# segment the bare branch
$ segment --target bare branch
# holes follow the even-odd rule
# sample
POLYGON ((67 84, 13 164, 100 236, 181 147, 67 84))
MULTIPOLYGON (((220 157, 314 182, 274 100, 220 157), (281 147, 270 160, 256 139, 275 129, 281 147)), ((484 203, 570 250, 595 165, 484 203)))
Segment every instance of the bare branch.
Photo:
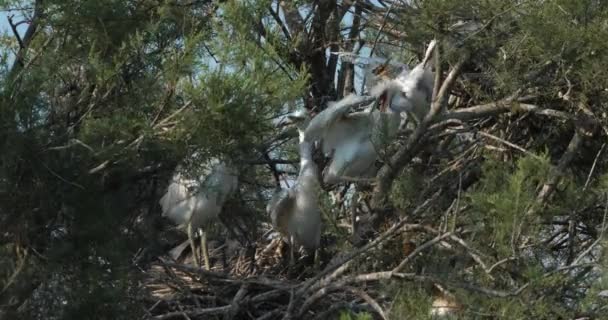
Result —
POLYGON ((19 44, 20 49, 26 49, 26 47, 23 42, 23 41, 20 36, 17 29, 17 25, 12 22, 13 15, 7 17, 9 24, 13 32, 13 33, 17 40, 19 44))
POLYGON ((291 36, 289 31, 282 20, 279 15, 279 9, 280 7, 278 2, 276 5, 277 6, 276 11, 272 9, 272 4, 270 5, 268 9, 270 13, 288 41, 291 41, 291 36))
POLYGON ((539 160, 543 159, 539 156, 519 146, 508 141, 491 134, 481 131, 477 131, 477 133, 483 136, 499 142, 504 144, 510 147, 520 151, 535 158, 539 160))
POLYGON ((422 245, 418 247, 412 252, 404 259, 403 259, 399 265, 394 268, 391 272, 396 273, 397 273, 406 266, 408 262, 410 262, 413 258, 414 257, 424 250, 430 247, 439 242, 447 237, 451 236, 452 232, 449 232, 441 234, 438 235, 434 238, 428 241, 422 245))

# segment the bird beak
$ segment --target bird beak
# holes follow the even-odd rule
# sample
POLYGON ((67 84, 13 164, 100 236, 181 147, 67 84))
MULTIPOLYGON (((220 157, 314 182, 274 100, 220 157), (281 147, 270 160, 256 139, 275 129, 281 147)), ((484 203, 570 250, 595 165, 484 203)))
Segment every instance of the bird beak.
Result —
POLYGON ((380 65, 372 70, 372 73, 382 78, 389 78, 389 67, 388 69, 391 59, 392 58, 390 58, 386 60, 386 62, 380 65))
POLYGON ((385 91, 379 98, 379 103, 378 107, 381 112, 385 112, 387 108, 388 104, 388 101, 387 94, 385 91))
POLYGON ((300 122, 304 120, 304 117, 293 115, 288 115, 286 121, 285 120, 285 125, 292 125, 300 122))

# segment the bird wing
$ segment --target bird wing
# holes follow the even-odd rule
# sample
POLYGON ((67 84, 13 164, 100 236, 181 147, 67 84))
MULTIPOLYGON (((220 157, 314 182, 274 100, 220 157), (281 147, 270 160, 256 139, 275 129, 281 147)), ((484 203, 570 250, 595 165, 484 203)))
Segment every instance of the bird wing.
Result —
POLYGON ((311 142, 320 140, 333 125, 339 120, 348 114, 352 106, 366 99, 365 98, 352 94, 351 94, 336 102, 330 103, 328 107, 313 118, 310 122, 305 131, 306 141, 311 142))
POLYGON ((402 91, 411 102, 412 108, 415 110, 409 110, 415 112, 418 117, 423 117, 427 112, 431 102, 434 84, 434 73, 427 67, 426 67, 426 69, 422 63, 419 63, 406 78, 401 81, 402 91))
POLYGON ((161 198, 159 202, 162 209, 162 215, 172 220, 179 225, 186 223, 190 218, 193 207, 193 197, 188 188, 194 181, 190 179, 186 179, 179 173, 174 176, 172 181, 169 185, 165 194, 161 198))
POLYGON ((349 114, 349 116, 336 123, 330 128, 326 132, 323 138, 322 146, 324 155, 330 155, 333 151, 338 149, 342 145, 352 140, 360 141, 367 131, 369 133, 370 125, 369 117, 367 112, 356 112, 349 114))
POLYGON ((267 212, 270 214, 273 227, 277 229, 281 234, 287 234, 288 230, 288 224, 289 218, 293 213, 296 204, 296 200, 295 193, 293 189, 282 189, 275 191, 267 207, 267 212))
POLYGON ((201 192, 204 193, 207 198, 214 200, 217 205, 221 206, 230 195, 236 190, 238 183, 238 179, 232 168, 231 168, 221 161, 212 166, 209 174, 204 179, 201 185, 201 192))

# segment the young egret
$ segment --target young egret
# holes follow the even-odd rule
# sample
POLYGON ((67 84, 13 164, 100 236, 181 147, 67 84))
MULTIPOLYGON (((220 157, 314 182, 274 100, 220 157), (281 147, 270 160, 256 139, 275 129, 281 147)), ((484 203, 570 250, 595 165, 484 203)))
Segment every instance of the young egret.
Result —
MULTIPOLYGON (((306 129, 305 138, 308 142, 321 141, 323 153, 332 159, 324 172, 323 179, 324 183, 331 184, 347 181, 358 181, 362 178, 371 178, 375 173, 374 163, 378 155, 377 149, 395 136, 398 130, 400 119, 400 111, 391 105, 387 108, 380 105, 380 110, 373 109, 359 112, 350 112, 353 106, 361 103, 365 99, 352 94, 337 102, 330 103, 329 107, 314 117, 306 129)), ((400 88, 393 86, 388 86, 389 82, 383 82, 374 89, 374 95, 381 97, 385 95, 396 95, 392 91, 400 88)))
POLYGON ((361 68, 363 74, 364 84, 365 88, 370 88, 376 85, 383 80, 387 78, 393 78, 397 75, 404 72, 409 72, 410 68, 407 64, 402 63, 389 59, 378 57, 366 57, 350 52, 332 52, 330 53, 340 57, 343 62, 349 62, 361 68))
POLYGON ((305 140, 310 142, 321 141, 324 155, 331 157, 331 161, 324 173, 323 180, 327 185, 345 181, 358 181, 362 178, 368 178, 375 174, 374 163, 377 157, 378 148, 390 141, 397 134, 401 120, 400 113, 405 112, 412 114, 420 121, 428 112, 433 89, 434 76, 427 64, 435 45, 434 39, 427 50, 424 60, 411 71, 403 66, 401 73, 395 79, 387 78, 388 69, 382 66, 376 67, 374 73, 384 79, 370 90, 371 95, 378 98, 378 108, 360 112, 349 112, 353 106, 361 103, 364 99, 352 94, 333 104, 314 117, 306 129, 305 134, 305 140))
POLYGON ((290 264, 294 264, 294 246, 302 246, 309 252, 314 251, 319 247, 321 232, 321 214, 318 199, 318 193, 320 189, 318 178, 318 169, 312 158, 312 142, 306 141, 304 131, 310 119, 305 111, 298 111, 289 116, 290 120, 297 126, 299 134, 300 171, 295 184, 289 189, 277 189, 266 208, 271 217, 273 227, 283 235, 287 237, 290 247, 290 264))
POLYGON ((432 53, 437 43, 433 39, 427 48, 423 61, 414 67, 411 71, 405 70, 393 79, 386 79, 370 91, 373 96, 380 96, 380 110, 383 111, 388 107, 399 112, 406 112, 414 117, 415 121, 419 123, 429 111, 431 102, 434 85, 434 74, 429 63, 432 53))
POLYGON ((168 217, 181 229, 186 228, 188 238, 193 254, 196 266, 199 266, 200 257, 195 249, 193 237, 193 231, 201 230, 201 245, 206 269, 210 269, 209 257, 206 242, 206 233, 202 230, 203 226, 216 220, 225 202, 237 190, 238 180, 234 168, 216 158, 208 162, 210 169, 199 181, 185 178, 179 170, 175 174, 172 181, 168 187, 166 194, 159 201, 162 208, 162 216, 168 217))

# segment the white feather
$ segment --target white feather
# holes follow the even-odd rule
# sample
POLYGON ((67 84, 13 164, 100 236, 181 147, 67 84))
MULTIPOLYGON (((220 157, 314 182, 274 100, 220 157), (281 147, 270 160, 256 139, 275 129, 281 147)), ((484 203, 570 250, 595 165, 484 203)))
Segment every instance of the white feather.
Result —
POLYGON ((194 229, 199 228, 205 224, 217 218, 227 198, 236 190, 238 183, 238 179, 235 172, 224 163, 214 159, 209 162, 211 166, 210 172, 199 181, 185 178, 181 172, 177 171, 167 189, 167 191, 159 201, 162 209, 162 215, 168 218, 180 227, 184 227, 191 222, 194 229))
POLYGON ((296 125, 300 134, 300 142, 299 146, 300 160, 300 169, 298 177, 294 186, 287 190, 284 189, 276 190, 266 209, 270 215, 274 228, 284 236, 293 238, 296 246, 302 246, 309 250, 313 250, 319 247, 321 231, 321 219, 320 208, 318 200, 318 195, 320 188, 317 174, 318 169, 312 158, 312 144, 307 137, 305 130, 310 123, 307 114, 305 118, 299 117, 293 117, 299 120, 296 125))

